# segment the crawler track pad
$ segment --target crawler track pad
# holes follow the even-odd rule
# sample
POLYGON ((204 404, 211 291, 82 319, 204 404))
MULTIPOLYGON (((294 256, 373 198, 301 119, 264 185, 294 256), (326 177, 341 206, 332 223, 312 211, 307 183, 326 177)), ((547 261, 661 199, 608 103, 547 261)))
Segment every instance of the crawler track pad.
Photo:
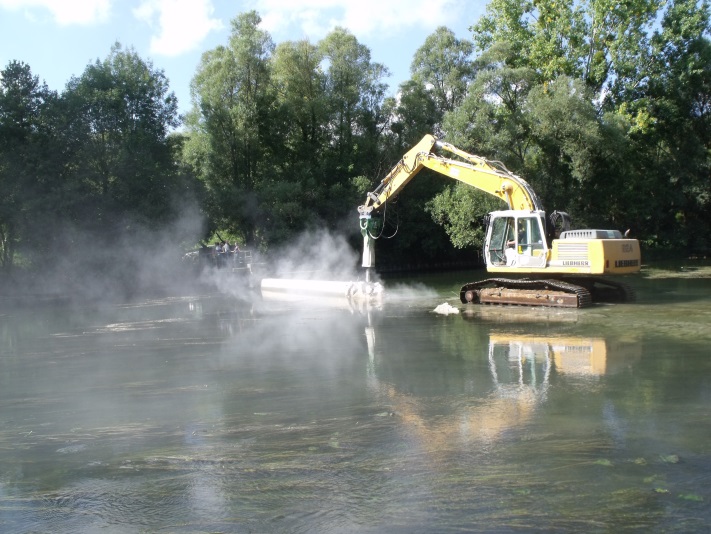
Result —
POLYGON ((507 305, 582 308, 591 305, 592 299, 589 291, 583 287, 557 280, 500 279, 496 278, 470 283, 463 286, 460 291, 460 299, 463 304, 500 304, 507 305))

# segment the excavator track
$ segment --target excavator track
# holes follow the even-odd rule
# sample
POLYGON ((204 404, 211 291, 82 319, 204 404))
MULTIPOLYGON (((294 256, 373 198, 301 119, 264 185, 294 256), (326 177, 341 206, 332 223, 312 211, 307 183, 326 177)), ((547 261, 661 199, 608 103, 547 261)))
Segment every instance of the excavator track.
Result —
POLYGON ((628 302, 636 302, 636 294, 633 288, 625 283, 598 277, 580 278, 570 277, 565 280, 570 283, 584 287, 590 292, 593 302, 617 303, 628 302))
POLYGON ((590 291, 583 286, 559 280, 540 280, 520 279, 490 278, 485 280, 465 284, 460 291, 460 301, 465 304, 497 304, 531 306, 561 307, 570 308, 583 308, 591 305, 593 301, 590 291))

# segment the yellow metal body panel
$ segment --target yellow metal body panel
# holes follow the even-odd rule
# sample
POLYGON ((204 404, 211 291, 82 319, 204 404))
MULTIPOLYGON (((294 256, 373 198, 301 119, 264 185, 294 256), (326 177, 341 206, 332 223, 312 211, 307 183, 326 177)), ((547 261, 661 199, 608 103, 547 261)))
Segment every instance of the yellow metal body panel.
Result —
POLYGON ((501 265, 488 265, 487 270, 493 273, 537 273, 560 274, 593 275, 620 275, 636 273, 640 271, 641 265, 641 255, 638 241, 633 239, 559 239, 553 241, 545 266, 537 267, 522 265, 511 266, 501 265))

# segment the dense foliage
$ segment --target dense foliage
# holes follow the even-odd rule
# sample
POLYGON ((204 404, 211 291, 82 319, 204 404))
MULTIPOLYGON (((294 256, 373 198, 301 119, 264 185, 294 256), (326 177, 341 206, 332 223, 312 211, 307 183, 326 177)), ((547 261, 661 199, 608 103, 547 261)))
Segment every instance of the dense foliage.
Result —
MULTIPOLYGON (((250 246, 267 250, 317 228, 346 233, 357 246, 357 206, 407 149, 430 132, 467 151, 501 162, 530 182, 548 208, 569 211, 577 225, 631 229, 647 248, 692 254, 709 252, 711 184, 711 54, 709 6, 705 0, 635 0, 623 3, 606 0, 581 0, 567 3, 550 0, 490 0, 485 15, 471 26, 473 40, 458 39, 445 27, 424 38, 411 63, 411 78, 401 84, 395 97, 387 95, 387 67, 371 60, 370 51, 345 28, 336 28, 321 41, 273 42, 256 12, 241 13, 233 20, 228 42, 204 54, 191 84, 192 107, 180 126, 176 100, 163 73, 132 51, 116 45, 105 60, 88 65, 82 75, 70 80, 61 94, 49 90, 22 61, 11 61, 0 74, 0 265, 7 271, 20 260, 36 265, 48 254, 76 255, 90 242, 138 241, 165 227, 175 231, 170 239, 195 243, 215 230, 228 232, 250 246), (206 223, 182 235, 175 225, 193 200, 206 223)), ((384 233, 399 236, 380 248, 385 257, 407 264, 472 254, 482 244, 482 215, 498 205, 482 193, 423 172, 390 208, 384 233)))
MULTIPOLYGON (((132 286, 140 276, 136 266, 142 261, 141 255, 160 238, 159 229, 173 222, 186 205, 183 198, 198 190, 195 180, 181 170, 177 158, 179 144, 171 141, 168 133, 178 125, 177 102, 163 74, 135 53, 115 45, 106 59, 88 65, 81 76, 71 79, 61 95, 49 91, 23 62, 13 61, 1 72, 0 101, 0 231, 3 270, 9 273, 18 260, 31 267, 63 274, 51 281, 63 284, 65 291, 85 287, 91 274, 132 286)), ((177 228, 170 236, 176 239, 185 238, 177 228)), ((26 288, 31 293, 38 288, 26 288)))

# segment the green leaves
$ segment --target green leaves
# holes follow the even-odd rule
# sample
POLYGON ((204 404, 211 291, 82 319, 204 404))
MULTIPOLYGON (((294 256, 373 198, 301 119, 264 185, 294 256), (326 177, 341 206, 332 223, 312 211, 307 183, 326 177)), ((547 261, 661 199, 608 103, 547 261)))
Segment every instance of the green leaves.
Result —
POLYGON ((492 0, 485 15, 472 28, 474 41, 479 53, 477 74, 463 102, 444 117, 443 126, 449 141, 472 152, 500 160, 529 180, 548 207, 571 211, 578 225, 616 225, 635 228, 638 236, 649 233, 651 242, 664 246, 673 240, 690 250, 707 250, 710 225, 702 216, 711 201, 707 169, 711 168, 711 52, 708 2, 681 0, 665 3, 660 0, 638 0, 622 3, 605 0, 587 0, 568 3, 551 0, 492 0))
POLYGON ((411 72, 414 80, 418 85, 427 87, 440 114, 453 110, 461 103, 467 92, 467 88, 474 76, 475 71, 472 60, 473 44, 466 40, 457 39, 452 31, 445 27, 439 27, 435 32, 427 37, 423 45, 416 51, 411 66, 411 72))
POLYGON ((504 208, 499 200, 472 188, 461 184, 447 187, 426 204, 426 211, 431 214, 433 221, 444 227, 453 245, 460 249, 471 247, 480 250, 483 246, 485 228, 482 223, 483 217, 491 211, 504 208))
POLYGON ((170 212, 171 188, 173 178, 172 157, 167 141, 169 131, 178 125, 177 102, 162 71, 155 70, 150 62, 144 60, 132 49, 124 50, 116 43, 106 59, 89 65, 81 76, 70 81, 63 97, 68 122, 67 135, 58 141, 75 148, 70 156, 70 170, 65 176, 74 189, 74 194, 65 200, 64 209, 80 221, 91 221, 95 229, 104 232, 116 232, 132 222, 146 223, 166 220, 170 212))
POLYGON ((50 143, 53 132, 53 108, 56 104, 56 95, 32 73, 30 67, 22 62, 12 61, 0 73, 0 268, 6 271, 12 270, 15 259, 15 252, 31 235, 30 228, 39 209, 46 209, 44 202, 51 190, 46 175, 48 165, 52 160, 53 150, 50 143))
MULTIPOLYGON (((210 220, 208 230, 222 227, 260 247, 287 240, 312 223, 335 227, 352 218, 364 195, 414 143, 430 132, 472 153, 501 161, 530 182, 548 208, 570 211, 578 225, 628 227, 648 246, 676 245, 698 253, 709 250, 711 194, 711 50, 707 0, 632 0, 622 3, 609 0, 490 0, 485 15, 472 26, 471 42, 442 27, 425 37, 412 59, 411 76, 388 98, 387 67, 372 60, 370 50, 345 28, 336 28, 319 42, 297 41, 274 44, 254 10, 235 17, 227 41, 204 54, 190 86, 194 105, 185 118, 185 132, 169 134, 178 126, 176 100, 163 73, 131 50, 115 45, 105 59, 94 61, 58 95, 49 91, 24 63, 10 62, 0 80, 0 263, 9 266, 19 245, 29 243, 39 224, 64 225, 109 236, 140 224, 161 225, 171 218, 174 199, 200 192, 202 207, 210 220)), ((480 247, 483 231, 481 216, 495 207, 486 196, 423 174, 403 194, 389 233, 399 233, 390 255, 403 261, 444 256, 456 248, 480 247)))
POLYGON ((385 66, 371 62, 370 51, 345 29, 337 28, 316 45, 306 41, 286 42, 274 47, 268 34, 259 28, 260 19, 255 11, 238 16, 233 22, 229 44, 206 53, 192 83, 193 108, 186 121, 188 139, 184 151, 185 160, 206 185, 212 225, 242 232, 250 244, 266 245, 284 241, 315 221, 334 224, 355 210, 359 199, 350 183, 351 176, 372 173, 379 160, 378 139, 385 118, 383 111, 385 66))
MULTIPOLYGON (((168 144, 168 132, 178 125, 177 102, 164 75, 132 50, 115 44, 106 59, 89 64, 81 76, 71 79, 61 96, 52 93, 31 74, 28 66, 13 61, 3 73, 0 97, 0 163, 0 177, 4 194, 0 204, 0 225, 4 226, 3 263, 11 266, 16 243, 25 258, 31 261, 61 254, 70 262, 81 262, 89 251, 86 240, 111 241, 129 233, 166 224, 173 214, 175 196, 189 194, 188 179, 176 169, 173 148, 168 144), (52 239, 36 242, 36 236, 46 234, 51 229, 52 239)), ((102 255, 112 256, 110 248, 91 252, 96 260, 102 255)))

